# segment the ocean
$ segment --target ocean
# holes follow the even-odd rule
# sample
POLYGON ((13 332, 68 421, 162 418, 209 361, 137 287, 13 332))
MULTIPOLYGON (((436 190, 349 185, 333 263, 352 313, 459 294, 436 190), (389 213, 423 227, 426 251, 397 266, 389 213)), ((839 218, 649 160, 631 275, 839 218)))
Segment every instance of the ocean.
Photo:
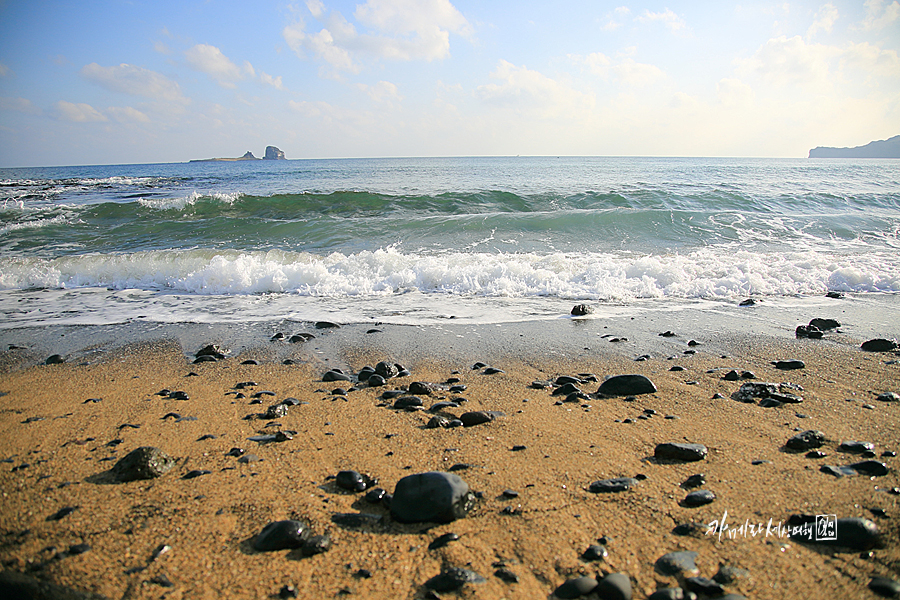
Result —
POLYGON ((642 306, 731 306, 747 298, 778 304, 840 291, 861 302, 898 298, 900 291, 900 160, 558 157, 476 157, 259 161, 0 169, 0 329, 64 325, 109 325, 121 323, 255 323, 326 320, 347 323, 437 324, 448 321, 487 324, 561 318, 574 304, 591 304, 599 314, 639 313, 642 306))

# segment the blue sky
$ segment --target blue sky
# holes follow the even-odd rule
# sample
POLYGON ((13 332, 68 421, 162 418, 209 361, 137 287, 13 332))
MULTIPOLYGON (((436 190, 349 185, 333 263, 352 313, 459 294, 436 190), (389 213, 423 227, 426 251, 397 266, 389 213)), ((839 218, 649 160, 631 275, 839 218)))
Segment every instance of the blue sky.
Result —
POLYGON ((263 152, 266 145, 277 145, 291 158, 398 156, 522 155, 764 156, 804 157, 814 145, 854 146, 900 134, 900 3, 896 0, 853 2, 558 2, 439 0, 311 0, 295 2, 185 0, 62 2, 0 0, 0 166, 26 166, 166 162, 263 152))

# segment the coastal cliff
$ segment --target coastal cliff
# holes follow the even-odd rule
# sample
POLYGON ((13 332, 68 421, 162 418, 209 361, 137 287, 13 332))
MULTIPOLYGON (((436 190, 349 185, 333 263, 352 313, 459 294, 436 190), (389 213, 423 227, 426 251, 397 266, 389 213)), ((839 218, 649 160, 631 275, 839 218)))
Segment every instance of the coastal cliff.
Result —
MULTIPOLYGON (((257 160, 261 160, 253 155, 252 151, 247 151, 243 156, 236 158, 222 158, 194 159, 188 162, 231 162, 257 160)), ((275 146, 267 146, 262 160, 285 160, 285 153, 275 146)))
POLYGON ((819 147, 809 150, 809 158, 900 158, 900 134, 886 140, 874 141, 862 146, 850 148, 819 147))

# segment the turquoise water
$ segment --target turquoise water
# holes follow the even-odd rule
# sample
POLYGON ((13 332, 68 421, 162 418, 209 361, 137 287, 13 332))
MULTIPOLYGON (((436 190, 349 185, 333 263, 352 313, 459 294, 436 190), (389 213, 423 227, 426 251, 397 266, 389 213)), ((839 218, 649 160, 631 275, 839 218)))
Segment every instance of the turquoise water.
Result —
POLYGON ((831 290, 860 294, 900 293, 900 160, 731 159, 530 157, 514 158, 350 159, 0 169, 0 306, 7 327, 43 322, 120 322, 140 318, 158 321, 299 318, 310 312, 360 321, 378 314, 405 322, 428 322, 447 314, 466 315, 487 322, 549 314, 574 301, 624 304, 651 300, 732 302, 747 296, 777 298, 815 296, 831 290))

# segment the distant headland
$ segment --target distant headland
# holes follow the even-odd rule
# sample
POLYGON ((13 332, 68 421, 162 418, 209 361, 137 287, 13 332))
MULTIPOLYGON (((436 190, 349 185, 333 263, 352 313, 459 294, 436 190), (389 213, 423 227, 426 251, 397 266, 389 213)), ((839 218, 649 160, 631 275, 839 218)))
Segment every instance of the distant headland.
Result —
POLYGON ((809 158, 900 158, 900 134, 886 140, 874 141, 862 146, 850 148, 817 147, 809 151, 809 158))
POLYGON ((230 162, 243 161, 266 160, 285 160, 286 158, 284 152, 275 146, 266 146, 265 154, 262 159, 255 157, 251 151, 247 151, 243 156, 236 158, 222 158, 194 159, 188 162, 230 162))

